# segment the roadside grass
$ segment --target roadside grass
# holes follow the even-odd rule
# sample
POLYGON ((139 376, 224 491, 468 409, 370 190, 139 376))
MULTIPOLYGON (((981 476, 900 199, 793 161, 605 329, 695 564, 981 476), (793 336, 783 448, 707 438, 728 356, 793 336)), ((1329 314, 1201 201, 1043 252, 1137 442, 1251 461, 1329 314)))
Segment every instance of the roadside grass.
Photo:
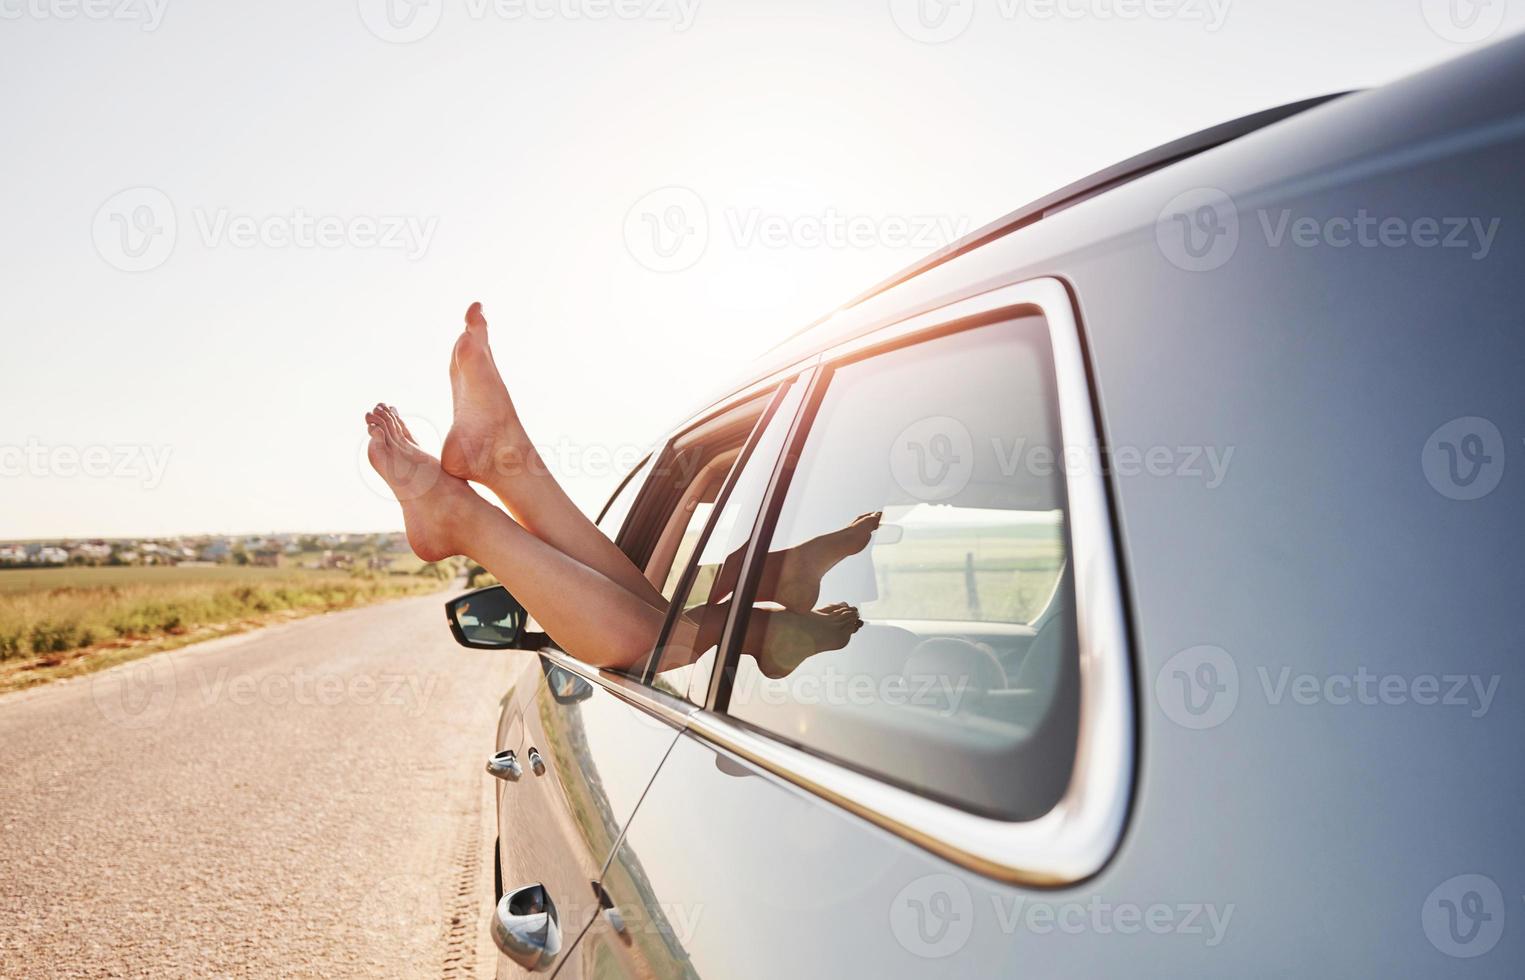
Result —
POLYGON ((300 617, 437 591, 449 585, 452 574, 370 575, 338 572, 217 566, 149 568, 72 568, 0 572, 0 693, 102 668, 151 653, 300 617))

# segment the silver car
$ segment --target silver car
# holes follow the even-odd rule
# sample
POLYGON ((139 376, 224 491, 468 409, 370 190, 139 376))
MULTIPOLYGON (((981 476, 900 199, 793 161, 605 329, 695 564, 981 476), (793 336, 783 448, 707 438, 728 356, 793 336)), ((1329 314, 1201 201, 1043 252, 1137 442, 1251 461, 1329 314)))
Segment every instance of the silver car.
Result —
POLYGON ((672 429, 608 503, 598 522, 672 602, 667 638, 630 674, 596 670, 562 653, 502 588, 452 601, 450 623, 466 646, 532 651, 508 694, 488 767, 498 784, 498 976, 776 978, 1319 976, 1525 976, 1524 705, 1517 666, 1525 653, 1525 469, 1508 458, 1525 450, 1525 39, 1516 38, 1382 89, 1299 103, 1219 126, 1131 159, 1019 210, 888 281, 787 341, 672 429), (773 626, 779 562, 808 569, 806 605, 855 609, 851 631, 773 626), (699 608, 722 625, 707 647, 673 626, 699 608))

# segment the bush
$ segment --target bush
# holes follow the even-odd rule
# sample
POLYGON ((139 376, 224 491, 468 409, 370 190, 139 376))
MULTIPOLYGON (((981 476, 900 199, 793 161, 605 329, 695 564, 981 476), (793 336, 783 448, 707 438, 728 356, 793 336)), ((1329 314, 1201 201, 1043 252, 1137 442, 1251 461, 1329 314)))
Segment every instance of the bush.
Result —
POLYGON ((468 589, 484 588, 499 584, 498 580, 484 568, 478 565, 470 565, 467 574, 467 585, 468 589))

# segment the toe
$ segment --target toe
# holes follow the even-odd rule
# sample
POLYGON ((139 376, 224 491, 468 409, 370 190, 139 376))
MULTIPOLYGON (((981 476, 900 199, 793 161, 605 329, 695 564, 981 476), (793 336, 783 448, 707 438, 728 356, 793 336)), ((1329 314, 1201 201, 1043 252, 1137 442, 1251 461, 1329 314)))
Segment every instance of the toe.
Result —
POLYGON ((389 438, 396 439, 400 439, 400 432, 396 416, 389 408, 383 405, 378 413, 378 415, 389 438))
POLYGON ((487 323, 482 311, 482 304, 474 301, 468 309, 465 316, 466 325, 468 332, 485 335, 487 328, 487 323))
POLYGON ((453 350, 452 363, 452 371, 459 371, 462 366, 478 358, 483 349, 483 340, 485 336, 485 330, 479 333, 468 328, 458 338, 453 350))
POLYGON ((400 432, 404 438, 411 442, 416 442, 411 432, 401 414, 395 406, 387 406, 394 417, 400 432))

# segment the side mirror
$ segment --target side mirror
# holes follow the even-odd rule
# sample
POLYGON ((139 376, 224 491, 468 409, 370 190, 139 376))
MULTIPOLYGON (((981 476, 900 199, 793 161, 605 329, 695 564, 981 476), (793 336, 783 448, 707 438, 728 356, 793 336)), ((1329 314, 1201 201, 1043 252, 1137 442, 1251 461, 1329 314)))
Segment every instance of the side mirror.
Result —
POLYGON ((460 596, 446 603, 447 619, 455 639, 462 646, 479 649, 537 649, 543 635, 526 633, 528 614, 524 607, 502 586, 493 586, 460 596))

